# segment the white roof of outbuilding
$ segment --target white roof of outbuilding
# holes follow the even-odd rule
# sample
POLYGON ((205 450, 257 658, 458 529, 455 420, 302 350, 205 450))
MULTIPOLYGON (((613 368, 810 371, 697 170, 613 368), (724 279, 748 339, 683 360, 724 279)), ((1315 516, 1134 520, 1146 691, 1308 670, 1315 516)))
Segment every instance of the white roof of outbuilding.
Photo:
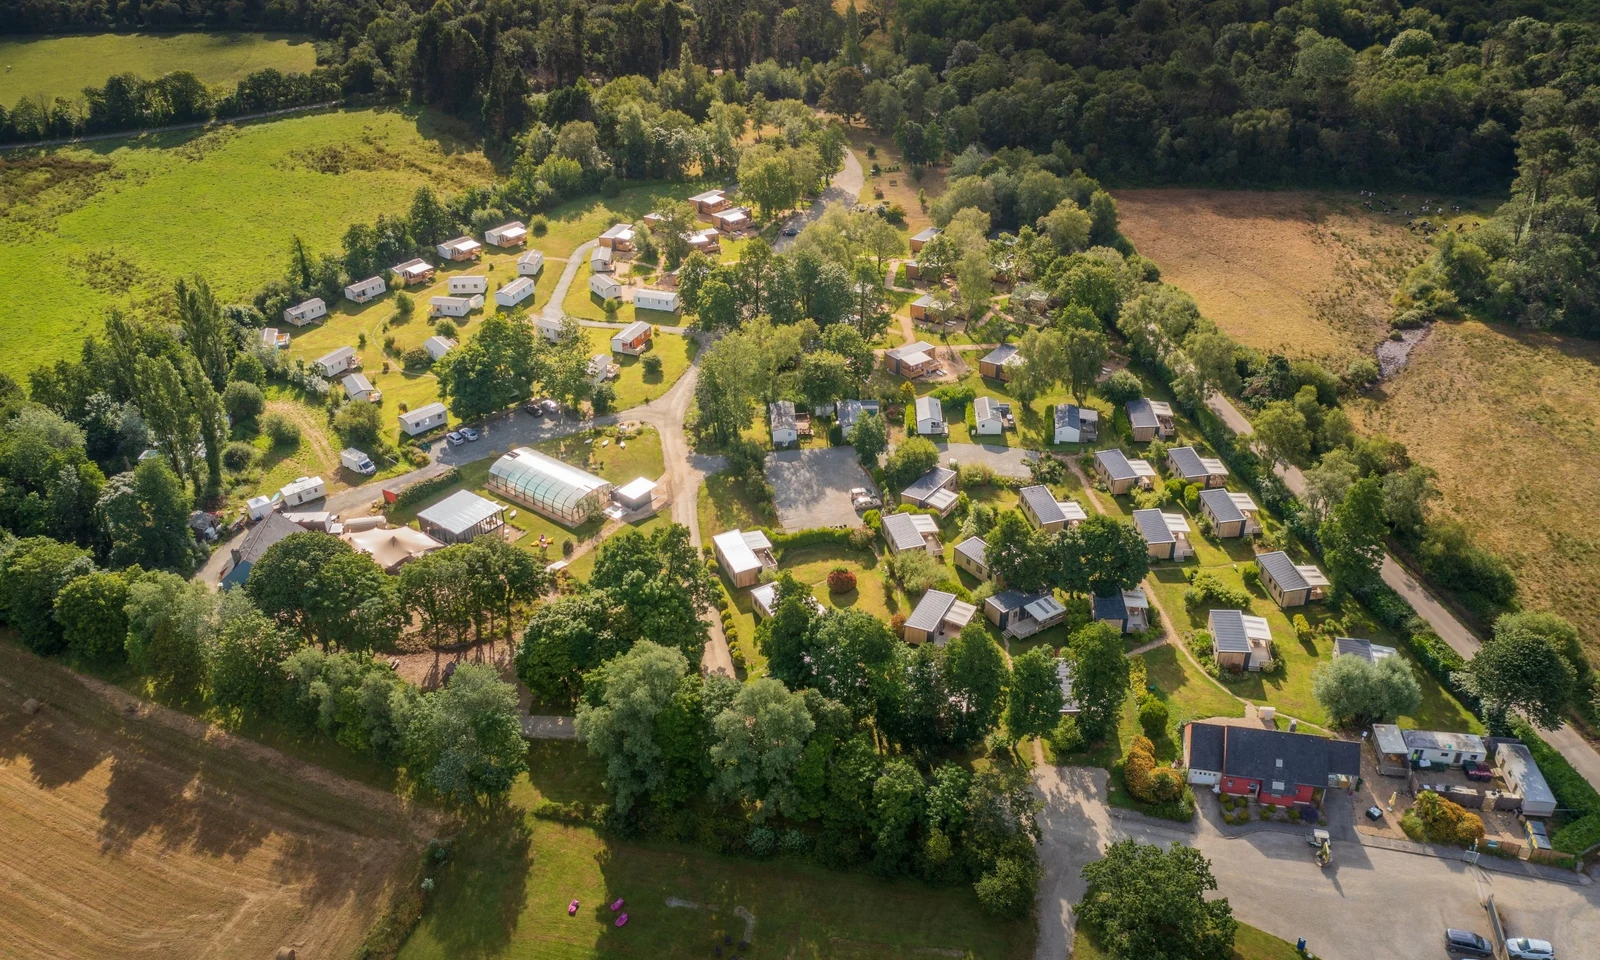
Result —
POLYGON ((743 531, 735 529, 715 535, 713 541, 717 549, 728 565, 730 574, 736 574, 759 568, 763 565, 743 531))

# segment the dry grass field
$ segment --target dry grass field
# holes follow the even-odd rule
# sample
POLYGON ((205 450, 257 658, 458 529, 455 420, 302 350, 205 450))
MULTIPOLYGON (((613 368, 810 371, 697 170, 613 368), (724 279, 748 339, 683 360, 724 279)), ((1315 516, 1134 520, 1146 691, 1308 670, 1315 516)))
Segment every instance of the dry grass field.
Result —
POLYGON ((118 689, 79 678, 6 642, 0 642, 0 945, 6 958, 266 958, 282 946, 294 946, 302 957, 349 957, 384 904, 393 879, 408 876, 421 845, 405 811, 393 796, 299 763, 260 746, 218 733, 192 718, 140 702, 118 689), (21 707, 30 696, 46 704, 30 716, 21 707))
POLYGON ((1600 496, 1600 343, 1466 321, 1436 323, 1426 339, 1412 352, 1409 366, 1370 400, 1351 407, 1364 430, 1381 431, 1406 443, 1413 457, 1438 471, 1444 510, 1468 524, 1484 544, 1508 560, 1518 574, 1524 607, 1556 611, 1578 623, 1592 651, 1600 650, 1600 533, 1573 518, 1600 496))
POLYGON ((1368 350, 1386 335, 1390 297, 1407 272, 1428 254, 1426 242, 1406 230, 1401 219, 1370 214, 1349 196, 1293 191, 1274 192, 1183 189, 1116 190, 1122 230, 1141 253, 1157 262, 1164 280, 1186 290, 1217 325, 1248 346, 1300 356, 1345 360, 1368 350))

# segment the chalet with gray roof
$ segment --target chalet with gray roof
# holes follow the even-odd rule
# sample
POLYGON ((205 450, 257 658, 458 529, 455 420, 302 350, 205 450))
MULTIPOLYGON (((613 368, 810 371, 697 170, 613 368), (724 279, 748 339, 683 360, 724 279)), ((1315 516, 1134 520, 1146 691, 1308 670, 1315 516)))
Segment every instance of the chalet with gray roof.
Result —
POLYGON ((1164 512, 1159 509, 1133 510, 1132 518, 1133 524, 1147 542, 1149 554, 1152 559, 1182 561, 1193 555, 1193 548, 1189 539, 1190 527, 1182 514, 1164 512))
POLYGON ((957 496, 953 488, 957 477, 956 471, 942 467, 934 467, 900 493, 900 503, 938 511, 942 515, 948 515, 956 504, 957 496))
POLYGON ((1257 554, 1255 559, 1263 586, 1281 608, 1288 609, 1324 599, 1330 584, 1326 576, 1313 564, 1295 564, 1284 551, 1257 554))
POLYGON ((935 556, 942 555, 937 522, 929 515, 917 513, 892 513, 881 516, 881 532, 892 554, 921 549, 935 556))
POLYGON ((1233 538, 1256 535, 1263 530, 1258 518, 1259 509, 1247 493, 1215 489, 1210 489, 1199 492, 1199 509, 1201 516, 1210 523, 1212 534, 1219 538, 1233 538))
POLYGON ((1092 612, 1094 620, 1110 624, 1124 634, 1146 631, 1149 626, 1149 602, 1143 588, 1136 587, 1130 590, 1123 590, 1106 597, 1096 596, 1092 598, 1092 612))
POLYGON ((1170 404, 1145 398, 1139 398, 1127 403, 1126 408, 1134 442, 1145 442, 1155 439, 1168 439, 1176 435, 1175 422, 1170 404))
POLYGON ((1135 488, 1149 489, 1153 486, 1156 474, 1154 469, 1148 462, 1138 458, 1129 458, 1119 449, 1104 449, 1095 454, 1095 470, 1098 477, 1113 495, 1127 494, 1135 488))
POLYGON ((1313 805, 1319 790, 1352 789, 1361 774, 1360 744, 1352 741, 1203 721, 1187 723, 1183 730, 1183 761, 1191 784, 1216 788, 1220 793, 1253 798, 1262 803, 1277 806, 1313 805))
POLYGON ((904 636, 907 642, 916 645, 926 642, 932 642, 937 646, 943 646, 976 616, 976 606, 962 601, 953 594, 937 590, 928 590, 921 598, 904 625, 904 636))
POLYGON ((1228 470, 1221 460, 1213 457, 1204 457, 1192 446, 1170 448, 1167 453, 1168 464, 1174 474, 1182 478, 1188 483, 1198 484, 1204 488, 1219 488, 1226 485, 1228 474, 1228 470))
POLYGON ((1077 502, 1072 500, 1060 501, 1047 486, 1039 484, 1022 488, 1019 492, 1020 502, 1023 513, 1034 527, 1046 533, 1054 533, 1068 526, 1075 526, 1087 518, 1087 514, 1077 502))
POLYGON ((1213 609, 1208 614, 1208 631, 1211 635, 1214 661, 1222 668, 1237 671, 1259 671, 1272 657, 1271 650, 1272 638, 1269 624, 1264 618, 1248 614, 1236 609, 1213 609))
POLYGON ((980 376, 1008 383, 1012 378, 1015 368, 1021 365, 1024 359, 1020 353, 1017 345, 1008 343, 999 345, 979 359, 978 365, 980 376))

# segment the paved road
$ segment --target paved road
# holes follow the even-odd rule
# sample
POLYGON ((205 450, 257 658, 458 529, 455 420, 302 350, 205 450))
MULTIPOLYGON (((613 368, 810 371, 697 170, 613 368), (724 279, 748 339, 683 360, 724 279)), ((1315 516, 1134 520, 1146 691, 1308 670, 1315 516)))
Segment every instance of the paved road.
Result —
POLYGON ((1330 960, 1404 960, 1441 955, 1438 940, 1445 925, 1488 931, 1482 900, 1492 892, 1513 933, 1551 939, 1564 956, 1587 956, 1582 944, 1595 944, 1600 932, 1600 885, 1575 886, 1480 870, 1464 863, 1336 841, 1334 867, 1325 871, 1316 867, 1299 833, 1262 832, 1227 838, 1203 815, 1191 825, 1155 825, 1139 819, 1114 817, 1105 802, 1106 772, 1090 768, 1061 768, 1040 764, 1035 777, 1046 804, 1040 818, 1045 876, 1041 889, 1036 960, 1060 960, 1068 954, 1074 921, 1071 905, 1080 901, 1085 888, 1079 871, 1112 842, 1126 837, 1163 845, 1176 841, 1194 846, 1211 860, 1221 896, 1227 896, 1238 919, 1290 941, 1305 935, 1313 952, 1330 960))
MULTIPOLYGON (((1405 598, 1438 635, 1463 657, 1471 659, 1481 645, 1481 640, 1455 616, 1402 565, 1385 552, 1380 568, 1383 582, 1405 598)), ((1558 729, 1542 732, 1543 739, 1566 758, 1595 789, 1600 789, 1600 753, 1568 723, 1558 729)), ((1246 436, 1254 432, 1247 418, 1223 396, 1214 394, 1206 404, 1236 435, 1246 436)), ((1296 468, 1290 466, 1278 470, 1286 485, 1299 496, 1306 488, 1303 474, 1296 468)))
MULTIPOLYGON (((830 204, 841 203, 848 207, 857 203, 864 185, 864 171, 854 153, 847 148, 844 154, 842 168, 832 179, 828 188, 813 202, 809 208, 786 221, 786 225, 801 229, 818 219, 830 204)), ((784 252, 798 237, 779 235, 771 245, 775 252, 784 252)))
POLYGON ((597 238, 581 244, 569 254, 558 282, 549 300, 542 309, 542 313, 545 318, 559 321, 564 315, 562 307, 568 291, 578 271, 587 260, 591 252, 598 244, 597 238))

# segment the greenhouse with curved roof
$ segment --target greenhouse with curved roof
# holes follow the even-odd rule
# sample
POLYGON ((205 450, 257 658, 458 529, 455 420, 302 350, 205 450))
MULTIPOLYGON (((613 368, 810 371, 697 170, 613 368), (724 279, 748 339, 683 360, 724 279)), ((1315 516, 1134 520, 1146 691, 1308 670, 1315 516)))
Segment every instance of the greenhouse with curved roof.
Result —
POLYGON ((607 505, 613 485, 600 477, 533 449, 522 447, 507 452, 490 466, 486 485, 489 490, 570 527, 575 527, 601 512, 607 505))

